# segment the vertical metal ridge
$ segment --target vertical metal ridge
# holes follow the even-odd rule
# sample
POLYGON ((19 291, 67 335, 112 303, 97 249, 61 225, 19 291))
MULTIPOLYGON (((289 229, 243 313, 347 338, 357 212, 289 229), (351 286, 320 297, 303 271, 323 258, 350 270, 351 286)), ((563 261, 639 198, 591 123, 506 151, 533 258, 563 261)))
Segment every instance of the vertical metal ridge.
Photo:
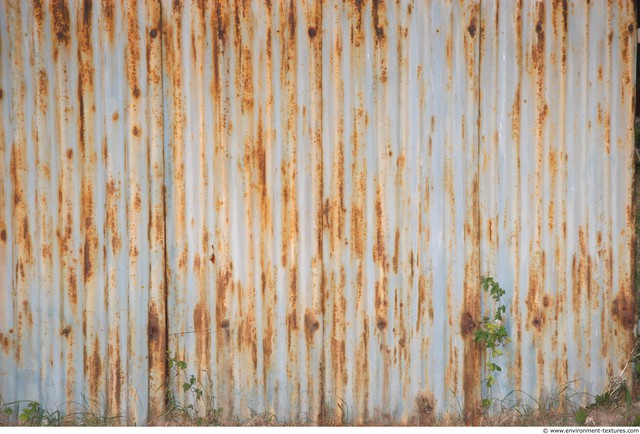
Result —
POLYGON ((167 356, 169 306, 167 298, 167 279, 166 216, 164 170, 165 166, 164 147, 164 78, 163 63, 164 40, 163 11, 161 0, 157 0, 149 4, 146 10, 149 28, 145 29, 147 34, 147 63, 150 77, 149 82, 150 91, 148 97, 150 107, 147 124, 150 131, 148 143, 150 181, 149 186, 150 201, 148 235, 150 246, 150 264, 148 322, 147 334, 148 338, 148 363, 149 375, 147 395, 148 399, 147 416, 149 420, 155 420, 166 407, 166 395, 162 389, 169 374, 167 356))

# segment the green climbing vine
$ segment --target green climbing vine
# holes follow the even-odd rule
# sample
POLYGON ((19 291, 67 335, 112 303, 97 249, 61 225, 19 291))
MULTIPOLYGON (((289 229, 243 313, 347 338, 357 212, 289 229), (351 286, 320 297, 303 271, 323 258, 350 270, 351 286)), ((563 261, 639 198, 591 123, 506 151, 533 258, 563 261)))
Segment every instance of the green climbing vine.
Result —
POLYGON ((485 372, 485 376, 484 380, 487 388, 488 395, 483 398, 482 403, 485 408, 491 407, 493 400, 492 388, 495 383, 497 372, 502 371, 502 367, 497 364, 498 358, 503 355, 502 348, 512 341, 508 336, 505 324, 506 306, 502 303, 501 297, 506 293, 492 277, 481 277, 481 284, 483 289, 495 301, 495 312, 487 311, 474 335, 474 341, 483 344, 485 348, 487 356, 484 367, 485 372))

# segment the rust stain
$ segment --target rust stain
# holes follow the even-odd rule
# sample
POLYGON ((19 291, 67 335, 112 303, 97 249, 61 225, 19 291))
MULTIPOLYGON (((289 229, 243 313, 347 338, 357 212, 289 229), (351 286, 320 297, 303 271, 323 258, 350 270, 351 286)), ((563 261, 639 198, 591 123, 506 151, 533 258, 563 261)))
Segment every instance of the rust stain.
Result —
POLYGON ((255 298, 255 290, 250 288, 247 292, 247 297, 249 300, 247 312, 243 319, 240 323, 238 333, 238 346, 240 349, 247 348, 252 362, 252 373, 257 372, 258 362, 257 330, 256 325, 254 300, 255 298))
POLYGON ((43 31, 44 20, 45 16, 44 6, 42 0, 34 0, 33 2, 34 12, 33 12, 36 19, 38 29, 39 33, 43 31))
POLYGON ((467 30, 470 36, 473 37, 475 36, 477 28, 476 18, 477 17, 473 16, 471 17, 471 21, 467 28, 467 30))
POLYGON ((120 338, 118 333, 116 330, 114 342, 110 342, 108 350, 108 365, 109 367, 107 384, 109 384, 107 396, 107 405, 111 408, 118 409, 123 408, 121 402, 121 391, 124 380, 122 362, 120 352, 120 338))
POLYGON ((84 280, 85 282, 89 281, 93 273, 92 264, 93 260, 92 256, 92 252, 91 241, 89 236, 85 237, 84 252, 84 261, 83 268, 84 280))
POLYGON ((223 14, 222 8, 224 7, 224 3, 220 2, 215 2, 211 25, 215 36, 213 39, 212 53, 213 67, 214 72, 212 82, 212 89, 214 104, 217 113, 222 113, 221 106, 221 82, 222 82, 220 66, 220 56, 224 48, 227 23, 227 17, 226 10, 223 14))
POLYGON ((566 37, 568 30, 568 4, 567 0, 553 0, 552 7, 552 11, 554 19, 554 31, 556 37, 560 36, 562 38, 566 37))
POLYGON ((399 230, 400 229, 396 228, 395 237, 394 251, 394 255, 392 259, 393 269, 393 273, 398 273, 399 247, 400 241, 400 235, 399 230))
POLYGON ((57 43, 54 47, 54 60, 57 60, 57 45, 63 45, 68 46, 70 39, 70 17, 66 0, 53 0, 50 4, 52 15, 52 23, 53 31, 57 43))
MULTIPOLYGON (((358 397, 359 399, 359 407, 363 410, 361 420, 369 420, 370 416, 368 409, 368 405, 370 392, 369 383, 369 357, 364 356, 361 367, 356 370, 356 382, 357 388, 360 392, 358 397)), ((362 330, 363 330, 359 339, 358 347, 358 352, 365 355, 369 353, 368 349, 369 335, 369 322, 366 318, 362 318, 362 330)))
POLYGON ((194 309, 193 317, 196 341, 196 354, 201 355, 206 355, 210 354, 211 348, 211 331, 210 327, 211 323, 210 313, 208 308, 206 298, 201 298, 196 305, 194 309))
MULTIPOLYGON (((80 152, 80 157, 82 161, 81 180, 81 204, 80 217, 82 229, 84 236, 84 260, 83 267, 84 281, 88 282, 93 274, 92 266, 96 259, 96 252, 98 247, 97 230, 94 223, 94 195, 93 180, 95 169, 93 162, 92 153, 87 147, 93 145, 93 137, 92 128, 87 129, 86 126, 92 124, 92 116, 85 110, 85 106, 93 103, 94 83, 94 74, 91 35, 92 31, 91 22, 92 6, 90 2, 84 2, 82 6, 82 18, 78 24, 79 39, 78 50, 79 71, 78 75, 77 94, 79 105, 79 119, 78 132, 80 152)), ((67 155, 71 159, 69 155, 74 156, 70 148, 67 155)))
POLYGON ((43 114, 46 114, 48 109, 48 96, 49 92, 48 85, 48 79, 46 71, 43 69, 38 70, 38 106, 40 110, 43 114))
POLYGON ((0 344, 2 347, 4 354, 7 355, 9 354, 11 347, 11 341, 9 336, 4 334, 0 333, 0 344))
POLYGON ((20 236, 21 247, 24 248, 24 252, 26 255, 24 257, 26 261, 31 262, 32 254, 32 246, 29 225, 28 217, 26 215, 22 218, 20 236))
MULTIPOLYGON (((228 329, 229 325, 229 321, 227 317, 227 300, 228 292, 230 288, 232 271, 232 264, 228 263, 218 271, 216 282, 216 318, 218 323, 217 340, 220 351, 228 335, 229 334, 220 329, 228 329)), ((226 354, 223 352, 219 351, 217 355, 226 354)))
POLYGON ((545 314, 541 307, 544 288, 545 275, 546 265, 545 267, 546 257, 544 252, 534 254, 529 271, 528 291, 526 299, 527 311, 527 328, 534 327, 536 331, 540 332, 545 321, 545 314))
POLYGON ((120 196, 120 189, 119 182, 112 178, 107 181, 107 209, 106 224, 111 236, 111 245, 113 253, 116 254, 120 251, 121 242, 118 230, 118 217, 117 206, 120 196))
MULTIPOLYGON (((139 82, 138 71, 140 63, 140 31, 138 21, 138 15, 136 9, 133 5, 129 5, 127 12, 127 35, 126 58, 126 66, 127 82, 131 90, 133 98, 136 99, 140 98, 141 93, 138 82, 139 82)), ((137 135, 134 128, 134 135, 137 135)))
MULTIPOLYGON (((351 213, 351 247, 358 258, 364 258, 364 253, 366 241, 366 233, 367 226, 365 220, 363 207, 356 204, 354 204, 351 213)), ((362 202, 360 200, 361 196, 360 196, 353 201, 362 202)))
MULTIPOLYGON (((445 48, 447 66, 447 70, 453 70, 452 65, 452 60, 453 42, 453 38, 451 34, 448 34, 447 36, 445 48)), ((448 89, 450 85, 450 79, 448 83, 447 84, 448 89)))
POLYGON ((428 297, 427 290, 428 285, 427 282, 427 277, 423 275, 420 275, 418 281, 418 307, 416 323, 416 332, 425 326, 424 314, 426 313, 429 319, 429 320, 433 320, 434 313, 433 309, 433 305, 428 297))
POLYGON ((266 232, 272 227, 271 216, 271 201, 268 193, 267 172, 267 166, 266 133, 263 127, 262 108, 259 113, 258 129, 257 134, 257 139, 255 146, 251 155, 253 160, 253 166, 258 169, 256 185, 260 199, 260 211, 261 227, 266 232))
POLYGON ((375 231, 374 246, 372 251, 373 261, 381 266, 386 271, 388 267, 385 244, 384 240, 385 236, 384 227, 384 213, 383 211, 381 185, 378 185, 376 190, 375 207, 375 231))
POLYGON ((612 302, 611 312, 616 321, 620 323, 625 328, 632 331, 636 323, 635 301, 633 296, 630 296, 621 291, 612 302))
POLYGON ((29 302, 27 300, 23 300, 22 303, 22 309, 20 313, 21 317, 22 318, 26 317, 26 321, 29 326, 33 326, 33 318, 32 313, 29 302))
POLYGON ((185 245, 182 250, 177 259, 177 264, 179 269, 183 269, 187 266, 188 260, 188 247, 185 245))
POLYGON ((588 228, 581 225, 578 229, 578 238, 579 244, 577 253, 573 255, 572 260, 571 272, 572 282, 572 299, 575 312, 578 316, 584 304, 582 298, 584 292, 588 292, 588 287, 589 265, 590 259, 588 255, 586 241, 586 235, 588 232, 588 228))
POLYGON ((252 51, 248 48, 242 46, 240 59, 238 67, 240 68, 240 72, 237 76, 236 81, 236 85, 237 89, 241 90, 241 94, 239 95, 241 102, 241 109, 243 113, 249 113, 253 111, 254 106, 253 75, 252 70, 253 66, 252 51))
MULTIPOLYGON (((625 23, 624 21, 620 20, 621 29, 619 30, 621 39, 621 43, 622 49, 621 54, 622 60, 625 65, 629 65, 631 60, 631 52, 630 47, 635 47, 635 39, 634 30, 635 26, 633 22, 625 23)), ((629 79, 625 75, 625 81, 629 79)))
POLYGON ((374 303, 376 314, 376 324, 377 328, 381 331, 386 328, 387 324, 388 306, 388 281, 386 275, 381 281, 377 281, 375 285, 375 298, 374 303))
POLYGON ((109 40, 112 44, 115 40, 115 0, 101 0, 101 4, 102 10, 101 16, 104 20, 106 30, 109 37, 109 40))
POLYGON ((372 16, 373 26, 375 34, 376 43, 380 43, 384 40, 385 36, 385 29, 387 26, 385 10, 386 9, 385 0, 374 0, 372 4, 372 16))
MULTIPOLYGON (((210 262, 215 265, 216 258, 215 255, 215 245, 212 244, 211 246, 212 252, 209 258, 210 262)), ((264 281, 264 272, 262 276, 263 278, 264 281)))
POLYGON ((69 351, 65 360, 67 367, 66 373, 65 396, 67 400, 73 399, 74 393, 74 389, 76 382, 76 370, 74 366, 74 360, 75 356, 73 352, 69 351))
POLYGON ((469 312, 465 312, 462 316, 461 325, 461 332, 463 336, 469 334, 474 331, 476 327, 476 323, 473 319, 473 317, 469 312))
POLYGON ((518 84, 515 92, 513 101, 511 114, 512 124, 512 137, 515 143, 519 143, 520 135, 520 98, 521 100, 520 91, 520 84, 518 84))
POLYGON ((72 270, 68 270, 69 274, 68 275, 68 282, 67 292, 70 300, 73 305, 77 305, 78 294, 76 276, 72 270))
POLYGON ((136 212, 140 212, 141 210, 142 201, 140 193, 140 191, 136 190, 134 197, 134 208, 136 212))
POLYGON ((344 289, 346 285, 346 274, 344 269, 340 269, 339 281, 335 281, 336 276, 332 275, 329 290, 334 296, 334 303, 331 321, 330 346, 331 367, 333 374, 332 380, 335 393, 339 394, 343 392, 343 387, 347 382, 346 355, 346 343, 345 339, 346 325, 346 299, 344 293, 344 289))
MULTIPOLYGON (((161 340, 162 335, 161 331, 163 328, 160 323, 160 316, 158 312, 155 304, 150 304, 148 314, 147 335, 148 339, 150 348, 153 348, 157 350, 158 346, 161 340)), ((149 355, 150 359, 149 362, 149 366, 156 366, 157 360, 153 360, 159 353, 150 350, 149 355)))
POLYGON ((290 286, 289 289, 289 304, 287 318, 287 342, 290 346, 292 342, 291 334, 298 330, 297 304, 298 300, 297 287, 297 267, 293 266, 290 270, 289 277, 289 282, 290 286))
POLYGON ((85 346, 84 365, 84 372, 86 377, 89 381, 89 394, 91 399, 96 400, 98 399, 101 385, 101 379, 103 372, 103 364, 100 355, 99 339, 94 339, 90 352, 87 354, 87 348, 89 345, 85 346))
POLYGON ((305 334, 308 345, 311 345, 313 342, 313 336, 320 326, 320 324, 315 314, 311 309, 307 309, 305 313, 305 318, 304 316, 305 324, 305 334))
POLYGON ((545 5, 542 1, 535 4, 535 11, 536 19, 535 23, 536 41, 532 54, 534 63, 540 75, 544 70, 545 34, 545 5))

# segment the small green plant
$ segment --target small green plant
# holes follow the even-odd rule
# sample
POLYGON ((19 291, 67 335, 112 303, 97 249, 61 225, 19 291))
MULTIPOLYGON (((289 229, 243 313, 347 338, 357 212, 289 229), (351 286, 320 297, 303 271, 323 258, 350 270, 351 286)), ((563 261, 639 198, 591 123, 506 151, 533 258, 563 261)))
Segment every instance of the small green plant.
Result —
POLYGON ((596 395, 595 399, 595 403, 591 405, 596 407, 600 406, 605 406, 611 403, 612 402, 611 393, 607 392, 600 395, 596 395))
POLYGON ((575 416, 575 420, 576 424, 580 425, 584 425, 587 419, 588 415, 588 412, 583 406, 576 411, 575 416))
POLYGON ((19 419, 23 424, 33 426, 60 426, 62 419, 60 412, 58 410, 52 411, 45 410, 40 404, 39 402, 29 400, 27 405, 19 415, 19 419))
POLYGON ((66 411, 48 409, 45 405, 39 402, 30 400, 23 400, 7 402, 0 395, 0 426, 12 425, 29 426, 103 426, 130 425, 134 423, 125 416, 113 415, 106 409, 97 408, 97 402, 91 402, 83 395, 83 403, 71 402, 65 403, 66 411))
POLYGON ((6 404, 4 400, 0 395, 0 426, 2 426, 7 425, 11 423, 11 418, 13 414, 13 410, 7 403, 6 404))
POLYGON ((508 336, 506 328, 504 324, 506 312, 506 307, 501 301, 501 297, 506 293, 492 277, 481 277, 481 284, 484 291, 494 300, 496 306, 495 313, 488 312, 484 316, 474 334, 474 341, 480 343, 484 346, 487 353, 487 359, 485 363, 485 382, 489 395, 484 397, 482 401, 483 407, 488 408, 493 404, 492 388, 496 380, 495 375, 502 370, 501 366, 496 363, 498 358, 504 353, 500 348, 511 341, 508 336))
MULTIPOLYGON (((35 421, 43 420, 42 419, 44 415, 44 410, 37 401, 31 401, 19 416, 19 421, 26 423, 33 423, 35 421)), ((42 423, 37 423, 35 424, 39 425, 42 423)))
POLYGON ((179 359, 169 351, 167 351, 167 359, 169 371, 165 385, 166 408, 161 417, 168 421, 186 422, 201 426, 204 425, 219 425, 221 420, 222 412, 222 408, 214 406, 214 398, 206 396, 204 387, 194 374, 186 375, 187 365, 185 361, 179 359), (177 384, 181 384, 182 391, 191 393, 193 403, 186 404, 179 401, 176 396, 175 391, 177 384))

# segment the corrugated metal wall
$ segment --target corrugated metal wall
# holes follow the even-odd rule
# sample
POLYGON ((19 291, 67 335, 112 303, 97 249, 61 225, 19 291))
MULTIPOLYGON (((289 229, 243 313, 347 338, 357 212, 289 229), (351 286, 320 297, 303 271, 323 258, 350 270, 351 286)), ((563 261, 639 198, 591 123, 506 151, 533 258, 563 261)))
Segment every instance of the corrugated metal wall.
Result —
POLYGON ((484 305, 478 276, 492 273, 507 291, 507 326, 513 339, 503 357, 498 394, 518 389, 537 397, 570 380, 574 389, 596 393, 623 367, 634 343, 636 316, 631 254, 635 235, 632 205, 635 27, 633 1, 595 2, 552 1, 246 2, 23 2, 7 0, 0 5, 0 393, 4 400, 33 399, 53 408, 88 398, 141 423, 162 409, 166 348, 177 354, 210 387, 228 418, 270 411, 282 420, 325 420, 341 406, 350 421, 426 422, 437 412, 475 413, 482 393, 482 351, 472 338, 484 305))

